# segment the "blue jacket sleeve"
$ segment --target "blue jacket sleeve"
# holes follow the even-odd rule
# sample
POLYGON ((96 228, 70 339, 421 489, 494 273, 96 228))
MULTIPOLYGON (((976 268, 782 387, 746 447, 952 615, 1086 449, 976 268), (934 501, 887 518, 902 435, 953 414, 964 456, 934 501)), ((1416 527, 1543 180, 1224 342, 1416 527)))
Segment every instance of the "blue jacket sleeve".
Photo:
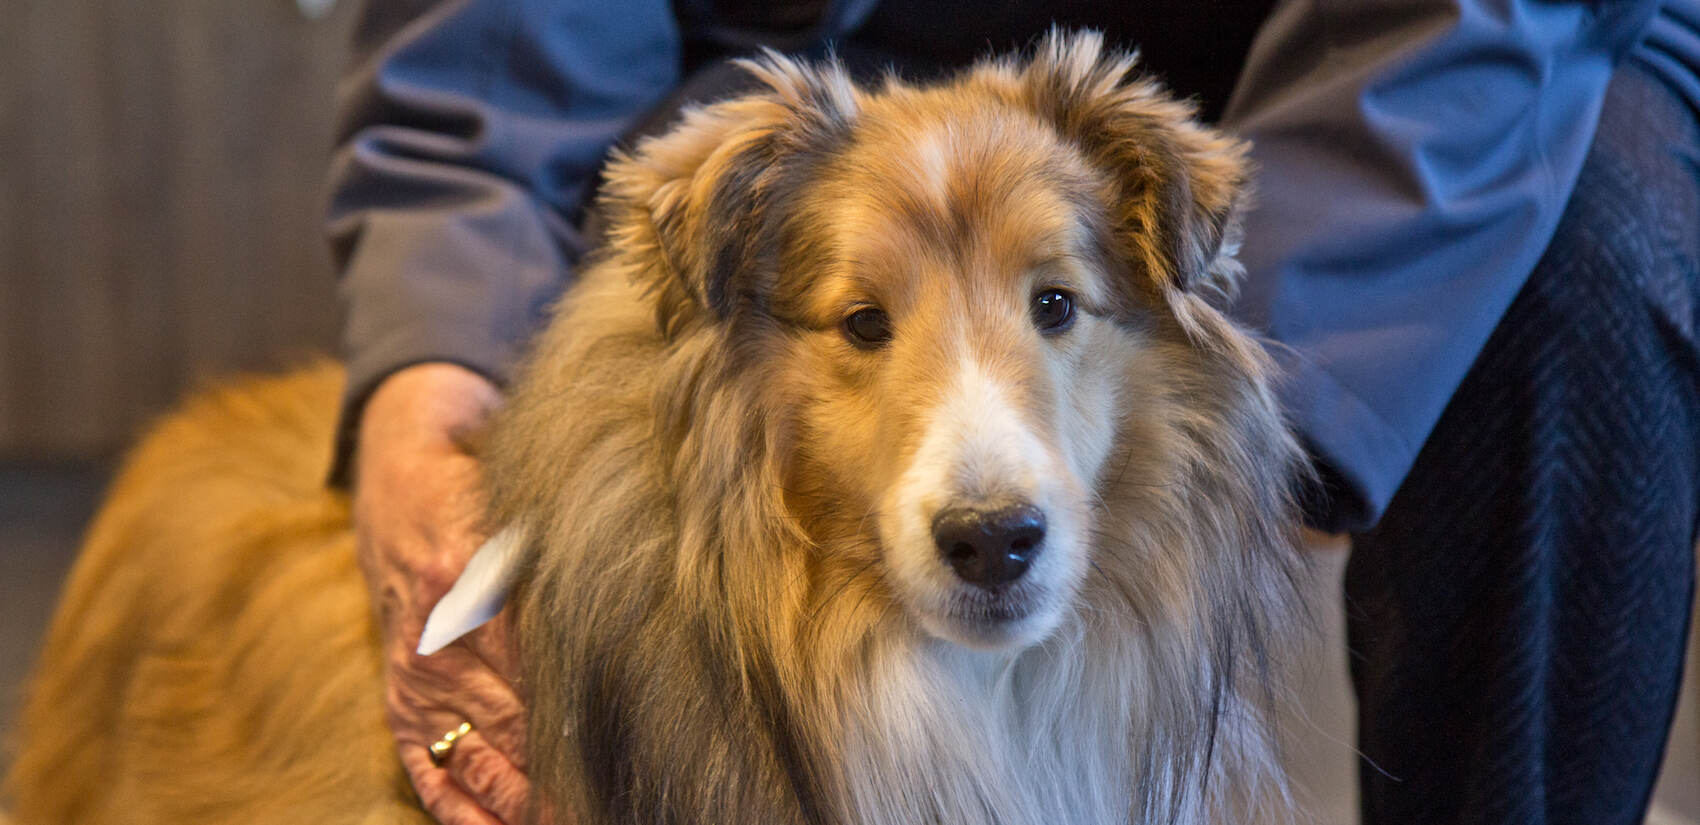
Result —
POLYGON ((1581 4, 1523 0, 1387 0, 1345 3, 1326 0, 1288 0, 1279 4, 1258 35, 1222 124, 1253 141, 1259 188, 1241 256, 1249 275, 1234 312, 1274 340, 1277 360, 1285 372, 1282 398, 1293 423, 1339 485, 1328 513, 1312 515, 1326 529, 1360 529, 1378 520, 1456 387, 1551 239, 1586 155, 1614 64, 1634 43, 1658 4, 1643 0, 1581 4))
POLYGON ((677 82, 680 46, 678 30, 667 0, 630 0, 618 4, 580 0, 370 0, 356 34, 356 61, 341 87, 338 140, 330 180, 329 231, 340 272, 348 375, 333 480, 345 481, 357 418, 364 399, 385 376, 407 365, 427 361, 457 362, 500 382, 550 301, 559 294, 582 246, 573 216, 609 145, 677 82))

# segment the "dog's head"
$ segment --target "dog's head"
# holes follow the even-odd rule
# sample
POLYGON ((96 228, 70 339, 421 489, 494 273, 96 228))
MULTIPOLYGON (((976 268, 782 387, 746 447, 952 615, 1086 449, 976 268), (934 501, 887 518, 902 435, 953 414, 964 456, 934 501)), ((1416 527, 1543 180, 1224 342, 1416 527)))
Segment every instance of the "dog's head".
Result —
POLYGON ((855 87, 835 65, 810 69, 774 56, 749 64, 767 90, 694 112, 670 136, 649 142, 610 175, 614 241, 663 263, 657 276, 661 327, 674 337, 712 330, 773 399, 788 508, 835 564, 872 578, 921 627, 936 637, 981 648, 1019 647, 1043 637, 1057 625, 1090 569, 1106 491, 1130 465, 1139 473, 1181 413, 1142 423, 1159 404, 1147 395, 1186 393, 1165 370, 1175 353, 1230 348, 1211 332, 1227 326, 1205 298, 1232 286, 1236 211, 1245 175, 1242 146, 1191 122, 1191 111, 1146 80, 1129 77, 1133 58, 1106 52, 1096 35, 1050 36, 1030 59, 985 63, 946 84, 918 89, 893 80, 873 92, 855 87))

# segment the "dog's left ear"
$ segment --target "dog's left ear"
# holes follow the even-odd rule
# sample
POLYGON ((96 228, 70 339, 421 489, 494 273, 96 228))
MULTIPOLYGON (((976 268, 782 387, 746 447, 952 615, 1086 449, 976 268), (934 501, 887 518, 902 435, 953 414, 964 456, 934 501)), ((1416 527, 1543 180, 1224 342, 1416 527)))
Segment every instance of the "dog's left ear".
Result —
POLYGON ((1198 124, 1192 105, 1175 99, 1152 79, 1131 75, 1136 57, 1104 48, 1102 36, 1093 31, 1065 35, 1054 30, 1041 41, 1034 57, 1020 72, 1021 88, 1030 105, 1084 151, 1092 164, 1109 175, 1117 189, 1110 204, 1118 243, 1150 274, 1155 286, 1231 293, 1243 271, 1235 259, 1240 239, 1239 214, 1245 194, 1248 166, 1245 144, 1198 124))
POLYGON ((775 265, 787 201, 804 190, 814 160, 824 156, 848 131, 859 109, 855 90, 845 70, 835 61, 809 67, 770 51, 758 59, 735 61, 758 82, 754 92, 687 112, 679 127, 641 144, 632 155, 619 158, 610 168, 606 188, 613 240, 665 266, 663 311, 673 317, 688 304, 708 310, 712 317, 724 319, 733 312, 741 293, 756 286, 750 279, 775 265))

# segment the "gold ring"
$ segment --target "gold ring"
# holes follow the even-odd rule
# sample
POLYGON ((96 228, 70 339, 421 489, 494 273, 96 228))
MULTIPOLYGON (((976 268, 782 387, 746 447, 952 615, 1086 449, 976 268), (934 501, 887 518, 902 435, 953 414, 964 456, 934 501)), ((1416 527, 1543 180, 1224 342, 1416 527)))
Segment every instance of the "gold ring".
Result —
POLYGON ((469 722, 464 722, 455 729, 448 732, 441 738, 429 746, 428 751, 431 762, 434 766, 441 767, 451 755, 457 740, 471 731, 472 727, 469 722))

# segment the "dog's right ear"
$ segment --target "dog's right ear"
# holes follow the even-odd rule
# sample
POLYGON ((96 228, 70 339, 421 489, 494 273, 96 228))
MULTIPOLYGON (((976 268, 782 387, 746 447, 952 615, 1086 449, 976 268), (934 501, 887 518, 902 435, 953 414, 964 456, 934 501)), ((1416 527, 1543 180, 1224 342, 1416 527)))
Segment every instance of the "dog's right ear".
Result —
MULTIPOLYGON (((609 170, 604 208, 609 210, 609 240, 663 268, 664 307, 683 302, 704 309, 716 320, 729 317, 742 296, 760 290, 759 273, 775 264, 785 203, 801 190, 815 159, 825 156, 846 138, 859 110, 856 91, 843 67, 834 60, 811 68, 769 50, 759 59, 737 61, 762 84, 756 92, 686 112, 683 122, 667 134, 641 142, 633 153, 617 158, 609 170)), ((669 314, 688 308, 674 305, 669 314)))
POLYGON ((1032 58, 1020 71, 1019 80, 1028 104, 1084 152, 1116 186, 1111 205, 1117 240, 1157 288, 1231 293, 1242 270, 1234 257, 1240 237, 1239 220, 1249 176, 1246 145, 1196 122, 1193 105, 1177 100, 1152 80, 1134 74, 1135 56, 1108 48, 1097 32, 1062 33, 1055 30, 1041 40, 1032 58))

